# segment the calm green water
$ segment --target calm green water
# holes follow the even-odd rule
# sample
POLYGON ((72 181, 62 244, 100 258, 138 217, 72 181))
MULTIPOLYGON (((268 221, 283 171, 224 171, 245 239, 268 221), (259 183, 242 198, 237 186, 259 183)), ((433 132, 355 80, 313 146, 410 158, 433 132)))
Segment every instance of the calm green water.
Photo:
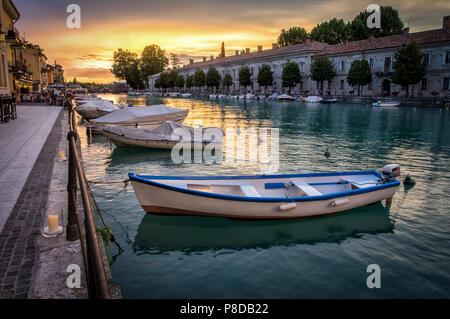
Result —
MULTIPOLYGON (((390 206, 374 205, 330 216, 297 220, 240 222, 217 218, 158 216, 144 214, 130 185, 128 193, 109 199, 122 188, 119 184, 93 186, 97 200, 124 251, 120 255, 113 244, 108 253, 113 258, 112 269, 114 283, 120 285, 125 298, 299 298, 386 297, 391 298, 414 297, 450 297, 450 201, 448 197, 450 182, 450 112, 439 109, 411 108, 375 108, 364 105, 312 105, 293 103, 194 100, 116 96, 105 97, 138 105, 162 104, 191 109, 186 122, 189 126, 196 119, 203 119, 204 126, 280 128, 280 173, 379 169, 387 163, 400 163, 403 173, 410 172, 417 182, 415 187, 406 190, 402 185, 390 206), (381 289, 367 289, 368 264, 378 264, 381 268, 381 289), (327 146, 333 154, 327 159, 322 155, 327 146)), ((222 175, 259 174, 259 166, 255 164, 173 164, 169 152, 114 148, 103 136, 96 136, 88 144, 84 130, 79 128, 88 180, 116 180, 127 179, 127 172, 173 175, 222 175)))

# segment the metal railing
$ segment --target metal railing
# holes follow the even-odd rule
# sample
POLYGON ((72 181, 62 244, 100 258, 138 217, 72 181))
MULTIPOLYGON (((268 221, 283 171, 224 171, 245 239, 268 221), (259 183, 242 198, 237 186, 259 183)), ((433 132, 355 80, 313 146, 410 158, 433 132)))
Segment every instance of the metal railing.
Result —
POLYGON ((77 149, 77 145, 76 141, 78 137, 75 124, 74 112, 72 107, 69 107, 69 116, 70 130, 67 135, 69 143, 69 166, 68 171, 69 175, 69 179, 67 188, 68 192, 68 213, 67 240, 72 241, 81 239, 81 243, 86 273, 86 277, 88 288, 89 298, 94 299, 109 299, 111 298, 104 264, 100 247, 92 208, 84 172, 77 149), (78 179, 83 206, 84 216, 85 240, 83 238, 81 228, 81 223, 77 211, 77 179, 78 179))

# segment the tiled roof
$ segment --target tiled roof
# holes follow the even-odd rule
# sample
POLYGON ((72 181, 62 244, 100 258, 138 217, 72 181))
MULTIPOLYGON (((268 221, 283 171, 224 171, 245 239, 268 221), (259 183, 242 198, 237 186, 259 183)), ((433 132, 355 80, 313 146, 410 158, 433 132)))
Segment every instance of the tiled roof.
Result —
POLYGON ((246 54, 234 55, 223 58, 216 58, 213 60, 208 60, 204 62, 198 62, 191 64, 187 65, 179 70, 186 70, 203 67, 222 64, 232 62, 243 62, 247 60, 251 60, 255 59, 288 54, 307 51, 320 51, 325 49, 329 45, 319 42, 313 41, 309 43, 300 44, 272 49, 268 50, 264 50, 260 52, 255 52, 246 54))
POLYGON ((344 53, 379 49, 397 47, 407 44, 414 40, 419 44, 427 44, 450 41, 450 27, 445 29, 439 29, 413 33, 402 34, 357 41, 342 44, 330 45, 324 50, 316 54, 317 56, 326 55, 334 55, 344 53))

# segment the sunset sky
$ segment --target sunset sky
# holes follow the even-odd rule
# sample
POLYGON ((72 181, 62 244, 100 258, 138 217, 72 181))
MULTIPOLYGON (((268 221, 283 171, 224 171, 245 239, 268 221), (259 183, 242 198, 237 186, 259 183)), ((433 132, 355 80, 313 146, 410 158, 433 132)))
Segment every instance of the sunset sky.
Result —
MULTIPOLYGON (((357 0, 326 1, 322 0, 309 1, 299 0, 186 0, 166 0, 162 1, 144 0, 73 0, 69 1, 53 0, 12 0, 22 15, 16 26, 29 42, 40 45, 51 62, 55 60, 64 67, 66 79, 76 78, 80 81, 110 82, 115 79, 109 71, 114 50, 121 48, 139 52, 146 44, 157 44, 170 53, 180 54, 184 64, 191 56, 196 60, 201 60, 202 56, 216 55, 220 54, 220 45, 224 40, 227 55, 233 54, 234 50, 249 47, 255 52, 257 45, 263 45, 264 49, 271 47, 271 43, 275 42, 281 29, 296 25, 303 26, 309 31, 318 23, 335 17, 350 21, 360 11, 364 10, 372 2, 357 0), (66 8, 71 2, 81 6, 81 29, 69 29, 66 25, 67 16, 66 8)), ((446 0, 421 1, 411 0, 407 1, 380 1, 375 3, 382 5, 391 5, 398 9, 405 25, 409 24, 411 31, 419 31, 441 27, 443 15, 450 15, 450 2, 446 0)))

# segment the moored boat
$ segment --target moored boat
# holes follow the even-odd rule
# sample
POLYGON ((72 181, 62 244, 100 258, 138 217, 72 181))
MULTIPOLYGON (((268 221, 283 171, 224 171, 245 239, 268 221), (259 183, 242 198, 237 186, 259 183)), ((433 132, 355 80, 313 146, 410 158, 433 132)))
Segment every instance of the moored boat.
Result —
POLYGON ((88 119, 95 119, 113 112, 119 110, 121 107, 109 101, 100 99, 98 100, 88 100, 86 103, 80 104, 75 107, 75 111, 80 114, 83 118, 88 119))
POLYGON ((285 94, 282 94, 278 96, 277 99, 277 100, 282 101, 291 101, 295 100, 295 98, 289 95, 285 94))
POLYGON ((222 144, 224 132, 219 128, 201 128, 198 140, 196 140, 195 128, 186 126, 172 121, 167 121, 157 128, 153 130, 149 130, 131 127, 121 126, 105 126, 102 131, 102 134, 109 138, 118 147, 139 147, 146 148, 171 149, 178 143, 184 143, 194 148, 200 146, 203 148, 211 143, 222 144), (184 140, 185 135, 188 140, 184 140))
POLYGON ((373 106, 384 107, 396 107, 400 105, 400 102, 396 101, 381 101, 382 100, 372 103, 373 106))
POLYGON ((91 129, 95 132, 101 132, 106 125, 116 125, 134 127, 138 127, 148 129, 154 129, 156 128, 166 121, 172 121, 182 123, 190 111, 186 109, 179 109, 163 105, 151 105, 153 106, 139 107, 128 107, 114 112, 90 121, 91 129))
POLYGON ((397 176, 397 164, 388 167, 389 173, 384 176, 375 171, 320 173, 304 174, 277 175, 198 177, 182 177, 138 175, 129 172, 130 179, 138 199, 143 209, 148 213, 186 215, 195 215, 251 219, 277 219, 306 217, 330 214, 378 202, 392 198, 401 183, 391 177, 397 176))

